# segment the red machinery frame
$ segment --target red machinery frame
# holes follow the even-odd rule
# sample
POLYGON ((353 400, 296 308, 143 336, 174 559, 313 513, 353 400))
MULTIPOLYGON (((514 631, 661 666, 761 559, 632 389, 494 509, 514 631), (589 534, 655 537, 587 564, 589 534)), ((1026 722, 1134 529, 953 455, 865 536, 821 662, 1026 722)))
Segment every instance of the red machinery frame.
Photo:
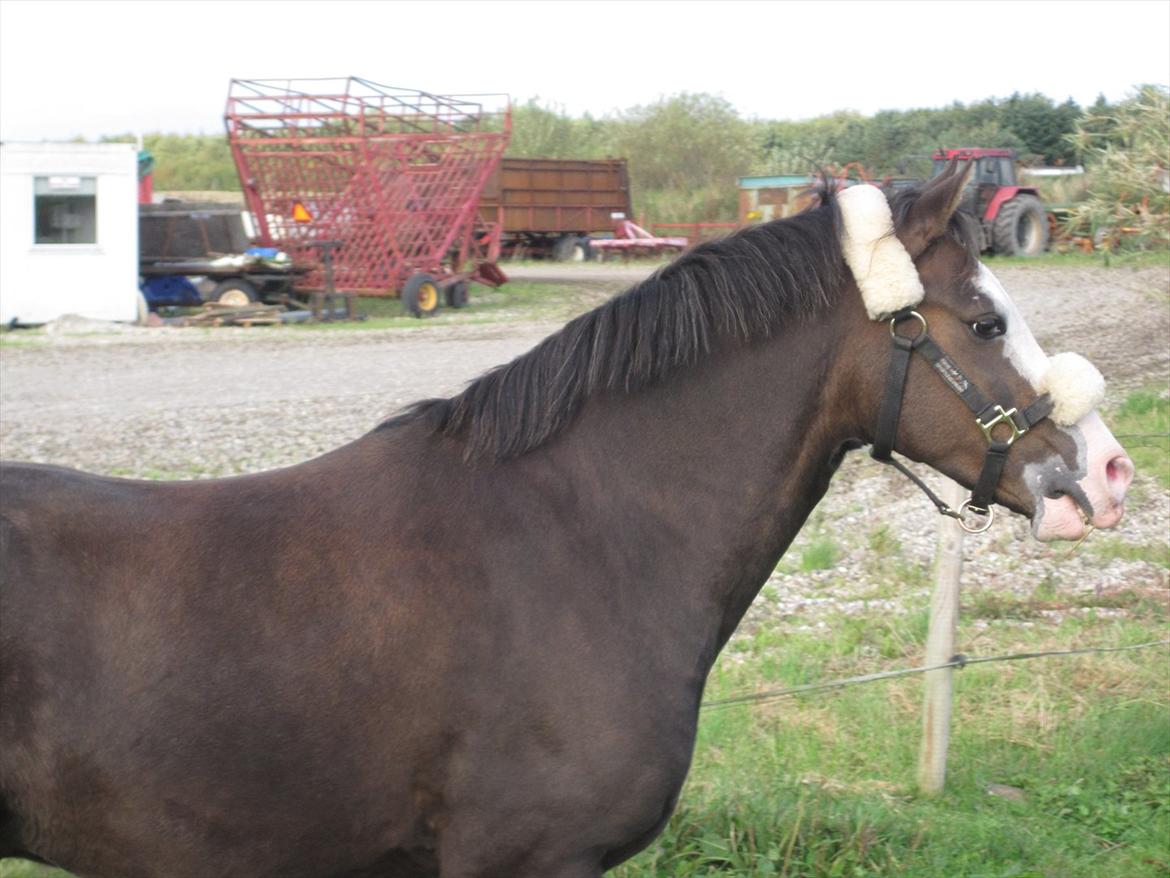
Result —
POLYGON ((499 254, 500 230, 477 217, 479 195, 507 146, 511 130, 511 113, 507 95, 441 95, 389 87, 351 76, 343 79, 231 80, 224 122, 247 205, 255 218, 260 244, 288 250, 294 262, 309 269, 297 288, 307 292, 323 289, 320 242, 338 241, 333 256, 333 279, 337 291, 367 295, 396 296, 414 275, 429 274, 439 288, 471 279, 495 286, 507 279, 494 263, 499 254))
POLYGON ((680 236, 664 237, 656 236, 630 220, 620 216, 615 218, 615 230, 613 238, 590 239, 590 247, 601 261, 613 252, 627 257, 632 256, 642 257, 678 254, 690 244, 688 238, 680 236))

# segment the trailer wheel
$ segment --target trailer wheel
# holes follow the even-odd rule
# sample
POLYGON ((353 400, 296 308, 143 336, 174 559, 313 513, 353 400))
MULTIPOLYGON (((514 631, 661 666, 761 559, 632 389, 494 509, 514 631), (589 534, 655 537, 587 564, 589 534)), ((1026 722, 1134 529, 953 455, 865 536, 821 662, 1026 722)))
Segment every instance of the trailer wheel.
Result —
POLYGON ((469 303, 469 285, 467 281, 461 281, 447 287, 445 291, 446 297, 447 305, 453 308, 458 309, 466 307, 469 303))
POLYGON ((1016 256, 1036 256, 1044 252, 1048 243, 1048 225, 1047 216, 1039 199, 1032 195, 1022 194, 1013 198, 1002 206, 993 224, 992 235, 995 253, 1016 256))
POLYGON ((248 281, 241 279, 228 279, 216 285, 209 296, 205 301, 212 303, 241 307, 258 301, 258 295, 255 287, 248 281))
POLYGON ((419 272, 411 276, 401 290, 401 297, 404 307, 412 314, 417 317, 430 316, 437 312, 440 306, 440 293, 435 278, 430 274, 419 272))
POLYGON ((582 262, 588 259, 590 249, 587 239, 574 235, 565 235, 557 240, 553 248, 553 260, 560 262, 582 262))

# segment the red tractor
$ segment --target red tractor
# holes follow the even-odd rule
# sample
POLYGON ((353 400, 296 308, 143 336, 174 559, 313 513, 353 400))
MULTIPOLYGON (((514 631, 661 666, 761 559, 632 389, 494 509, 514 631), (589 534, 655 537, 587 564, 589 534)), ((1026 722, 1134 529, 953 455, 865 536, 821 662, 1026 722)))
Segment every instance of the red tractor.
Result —
POLYGON ((959 149, 939 149, 934 155, 932 176, 936 176, 953 160, 973 162, 974 167, 959 208, 978 218, 981 227, 983 248, 998 254, 1020 256, 1036 256, 1047 248, 1049 227, 1047 215, 1036 189, 1018 186, 1016 170, 1016 152, 1010 149, 963 148, 959 149))

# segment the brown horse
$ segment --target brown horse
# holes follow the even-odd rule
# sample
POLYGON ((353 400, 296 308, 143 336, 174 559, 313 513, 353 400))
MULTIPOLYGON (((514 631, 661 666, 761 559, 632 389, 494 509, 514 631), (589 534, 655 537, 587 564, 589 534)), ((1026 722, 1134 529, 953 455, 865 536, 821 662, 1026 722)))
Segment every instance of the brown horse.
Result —
POLYGON ((423 402, 349 445, 287 470, 215 481, 157 483, 106 478, 47 466, 8 464, 2 474, 3 612, 0 645, 0 856, 31 856, 91 877, 144 878, 399 876, 574 878, 599 875, 649 844, 673 810, 690 761, 704 681, 719 651, 827 486, 845 451, 877 438, 1033 519, 1037 536, 1070 538, 1117 522, 1133 467, 1094 413, 1100 378, 1084 361, 1050 366, 953 215, 964 178, 955 170, 890 202, 870 186, 829 193, 810 211, 701 246, 448 399, 423 402), (237 535, 268 533, 263 550, 237 535))

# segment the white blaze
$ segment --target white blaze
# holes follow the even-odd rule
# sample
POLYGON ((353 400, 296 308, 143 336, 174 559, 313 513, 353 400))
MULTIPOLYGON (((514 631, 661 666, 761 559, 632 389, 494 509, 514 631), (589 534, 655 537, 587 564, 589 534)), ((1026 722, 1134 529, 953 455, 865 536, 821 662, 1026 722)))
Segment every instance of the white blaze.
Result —
POLYGON ((1049 368, 1049 360, 1035 339, 1015 304, 990 269, 981 262, 975 286, 994 303, 995 310, 1004 320, 1007 328, 1004 337, 1006 355, 1019 374, 1027 380, 1038 393, 1043 389, 1045 376, 1049 368))

